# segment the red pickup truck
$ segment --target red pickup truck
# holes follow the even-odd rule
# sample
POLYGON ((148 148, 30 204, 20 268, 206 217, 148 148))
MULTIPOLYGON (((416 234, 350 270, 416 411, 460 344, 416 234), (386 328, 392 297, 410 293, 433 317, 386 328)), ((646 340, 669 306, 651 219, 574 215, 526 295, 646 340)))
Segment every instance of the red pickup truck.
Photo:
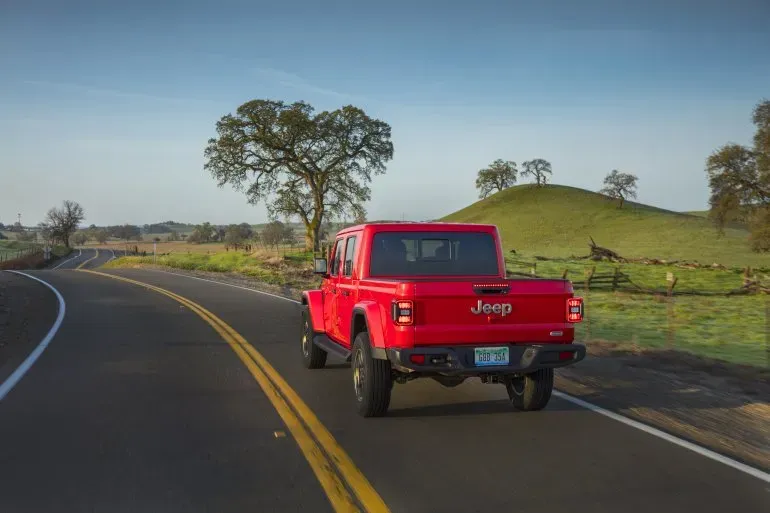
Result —
POLYGON ((339 231, 328 257, 314 259, 315 272, 323 276, 320 288, 302 293, 302 358, 307 369, 323 368, 330 353, 352 362, 353 381, 358 412, 365 417, 386 415, 394 382, 401 383, 428 376, 447 386, 456 386, 469 377, 479 377, 484 383, 500 383, 506 387, 512 406, 520 410, 541 410, 551 398, 555 368, 573 364, 585 358, 585 345, 574 343, 574 324, 583 321, 583 301, 574 295, 571 282, 563 279, 507 278, 501 241, 495 225, 447 223, 368 223, 339 231))

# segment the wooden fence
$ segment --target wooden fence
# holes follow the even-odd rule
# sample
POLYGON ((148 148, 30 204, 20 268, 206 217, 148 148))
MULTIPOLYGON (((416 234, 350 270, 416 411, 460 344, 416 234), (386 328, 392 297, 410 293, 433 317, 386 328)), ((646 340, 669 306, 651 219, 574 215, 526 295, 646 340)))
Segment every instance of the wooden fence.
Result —
MULTIPOLYGON (((601 291, 621 291, 633 293, 653 295, 673 295, 678 280, 671 271, 667 273, 666 280, 661 282, 661 287, 657 288, 644 287, 634 282, 629 275, 621 271, 620 267, 616 267, 613 272, 596 273, 596 267, 585 270, 585 276, 571 274, 568 268, 564 269, 560 277, 571 281, 582 288, 601 291)), ((747 295, 759 293, 770 294, 770 286, 767 282, 752 276, 751 268, 745 268, 744 273, 744 285, 733 290, 715 291, 691 290, 677 290, 676 295, 705 296, 726 296, 747 295)), ((537 261, 508 260, 508 263, 522 267, 529 268, 529 272, 508 270, 508 276, 525 276, 537 278, 555 278, 556 276, 546 276, 537 273, 537 261)))

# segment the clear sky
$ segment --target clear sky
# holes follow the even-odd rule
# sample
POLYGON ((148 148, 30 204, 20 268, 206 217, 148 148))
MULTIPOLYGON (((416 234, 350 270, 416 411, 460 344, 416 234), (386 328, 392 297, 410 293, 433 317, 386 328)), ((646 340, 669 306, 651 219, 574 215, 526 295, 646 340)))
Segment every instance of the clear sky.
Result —
POLYGON ((553 163, 553 182, 598 190, 605 174, 614 168, 639 175, 639 201, 677 210, 705 209, 708 195, 703 162, 714 148, 727 142, 751 143, 750 111, 760 99, 770 97, 770 8, 768 0, 533 1, 291 1, 120 1, 0 0, 0 222, 13 222, 20 211, 26 225, 39 222, 48 208, 68 198, 81 202, 87 212, 86 224, 147 223, 166 220, 222 223, 266 220, 265 208, 247 205, 244 195, 218 186, 203 169, 203 150, 217 120, 251 98, 305 100, 321 111, 352 103, 392 125, 395 154, 386 175, 374 178, 370 218, 428 219, 445 215, 476 200, 475 173, 497 158, 521 161, 542 157, 553 163))

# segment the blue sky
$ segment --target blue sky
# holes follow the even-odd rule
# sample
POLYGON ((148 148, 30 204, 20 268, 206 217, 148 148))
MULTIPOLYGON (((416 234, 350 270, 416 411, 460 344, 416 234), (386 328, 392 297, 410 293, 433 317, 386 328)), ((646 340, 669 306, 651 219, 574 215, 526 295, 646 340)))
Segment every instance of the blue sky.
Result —
POLYGON ((457 2, 283 2, 233 1, 149 2, 1 0, 0 15, 0 222, 12 222, 20 211, 26 224, 40 221, 49 207, 71 198, 85 206, 88 224, 145 223, 167 220, 222 223, 266 220, 265 208, 247 205, 244 195, 218 186, 203 169, 203 150, 217 119, 253 97, 307 101, 321 111, 352 103, 392 125, 395 154, 386 175, 373 178, 369 217, 422 219, 443 216, 476 200, 475 173, 498 157, 518 162, 541 157, 553 163, 553 182, 596 190, 612 168, 639 175, 639 201, 677 210, 706 208, 708 195, 703 163, 712 149, 727 142, 749 143, 752 135, 751 110, 760 99, 770 97, 770 4, 766 0, 629 2, 625 1, 457 2))

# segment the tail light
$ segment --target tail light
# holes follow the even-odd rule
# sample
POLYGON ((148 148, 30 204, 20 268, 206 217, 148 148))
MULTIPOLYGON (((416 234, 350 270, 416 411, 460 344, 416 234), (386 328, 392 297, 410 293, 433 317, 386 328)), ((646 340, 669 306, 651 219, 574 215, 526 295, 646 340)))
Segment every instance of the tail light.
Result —
POLYGON ((411 356, 410 354, 410 359, 411 363, 418 365, 423 365, 425 362, 425 355, 423 354, 412 354, 411 356))
POLYGON ((413 324, 414 316, 414 309, 412 301, 404 300, 399 300, 392 303, 392 319, 395 324, 403 326, 413 324))
POLYGON ((572 323, 577 323, 582 322, 584 310, 583 305, 583 299, 579 297, 575 297, 567 299, 567 322, 572 323))

